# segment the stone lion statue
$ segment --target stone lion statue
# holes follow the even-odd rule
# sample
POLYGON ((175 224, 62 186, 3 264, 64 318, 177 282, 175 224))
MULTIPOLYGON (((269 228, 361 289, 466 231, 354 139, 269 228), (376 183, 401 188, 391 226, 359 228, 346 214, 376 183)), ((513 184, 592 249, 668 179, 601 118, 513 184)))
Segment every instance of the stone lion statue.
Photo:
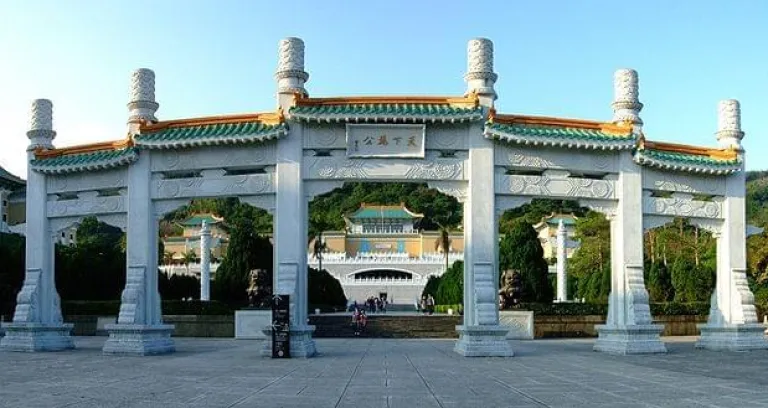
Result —
POLYGON ((521 288, 520 275, 518 270, 507 270, 502 273, 501 278, 500 288, 498 293, 499 297, 499 303, 500 309, 507 309, 515 307, 519 304, 520 300, 521 288))

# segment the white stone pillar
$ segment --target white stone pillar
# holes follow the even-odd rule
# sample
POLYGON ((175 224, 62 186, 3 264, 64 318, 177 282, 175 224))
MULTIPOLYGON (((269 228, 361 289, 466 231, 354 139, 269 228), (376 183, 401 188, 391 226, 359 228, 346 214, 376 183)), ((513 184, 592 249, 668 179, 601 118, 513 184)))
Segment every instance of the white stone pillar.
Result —
POLYGON ((556 234, 557 246, 557 302, 563 302, 567 301, 567 278, 566 274, 567 260, 567 254, 566 250, 567 240, 566 229, 563 220, 560 220, 556 234))
POLYGON ((612 104, 613 110, 613 122, 616 123, 626 121, 632 123, 634 126, 635 133, 639 134, 642 128, 643 122, 639 115, 644 105, 639 100, 638 73, 632 69, 620 69, 615 72, 614 79, 614 100, 612 104))
MULTIPOLYGON (((17 303, 12 323, 3 324, 6 332, 0 343, 0 349, 14 351, 55 351, 75 348, 70 333, 73 325, 63 323, 60 305, 60 299, 55 286, 54 255, 54 243, 47 215, 47 197, 46 176, 33 170, 28 165, 27 176, 26 205, 26 249, 25 253, 26 271, 23 286, 17 296, 17 303)), ((52 102, 45 99, 39 99, 32 102, 30 129, 27 133, 30 143, 27 150, 28 160, 34 160, 35 149, 52 149, 56 133, 52 125, 52 102)))
MULTIPOLYGON (((632 161, 632 152, 619 152, 619 175, 616 185, 616 192, 619 199, 615 213, 609 215, 611 226, 611 291, 609 297, 609 307, 606 324, 596 326, 599 335, 594 347, 596 351, 620 354, 662 353, 667 350, 659 338, 664 326, 654 324, 650 313, 649 296, 644 283, 644 247, 642 169, 632 161)), ((629 121, 633 124, 634 134, 640 134, 642 121, 638 115, 643 106, 639 101, 637 74, 634 70, 623 69, 616 72, 614 79, 615 96, 613 105, 614 113, 614 122, 629 121)))
POLYGON ((201 289, 200 300, 205 301, 210 301, 210 283, 211 279, 210 260, 210 254, 211 232, 207 221, 203 220, 201 230, 200 247, 201 271, 200 275, 201 283, 201 289))
POLYGON ((754 304, 754 297, 748 286, 746 272, 746 242, 745 181, 744 153, 740 143, 744 135, 740 126, 741 121, 739 103, 735 100, 720 101, 717 138, 721 147, 737 149, 742 163, 741 171, 726 177, 726 196, 723 202, 723 211, 724 219, 720 232, 715 234, 717 240, 716 287, 711 297, 711 306, 708 322, 700 326, 701 336, 696 346, 703 349, 740 351, 760 349, 768 349, 768 342, 764 336, 763 327, 759 323, 754 304))
POLYGON ((129 102, 127 105, 129 112, 128 124, 130 133, 133 134, 137 133, 141 122, 157 122, 155 114, 159 106, 155 99, 155 74, 151 69, 141 68, 132 72, 131 77, 129 93, 129 102))
MULTIPOLYGON (((136 161, 129 166, 128 173, 126 251, 127 272, 126 285, 121 296, 121 305, 117 324, 106 325, 109 337, 103 348, 104 354, 129 355, 144 355, 163 354, 175 351, 174 341, 170 337, 175 326, 162 324, 161 301, 158 290, 158 227, 159 217, 155 214, 151 196, 151 157, 148 151, 142 151, 136 161)), ((131 117, 129 119, 129 131, 136 131, 138 124, 135 119, 136 109, 132 106, 136 103, 154 99, 154 75, 148 70, 139 70, 132 75, 132 84, 138 84, 131 94, 132 100, 128 105, 131 117)))
POLYGON ((498 228, 495 205, 494 160, 494 148, 493 141, 486 139, 482 132, 482 123, 474 123, 469 126, 469 154, 467 170, 469 174, 468 192, 464 208, 465 259, 464 270, 464 324, 456 327, 459 337, 454 349, 459 354, 470 357, 479 356, 491 356, 510 357, 515 354, 506 339, 509 328, 499 325, 498 286, 499 282, 498 261, 498 228))
MULTIPOLYGON (((291 355, 295 357, 313 357, 316 353, 315 343, 312 337, 315 327, 307 324, 308 312, 307 286, 308 272, 307 260, 308 206, 302 171, 303 157, 303 126, 299 123, 292 123, 288 135, 278 140, 276 155, 276 210, 273 217, 274 227, 274 294, 286 294, 290 296, 290 341, 291 355)), ((304 42, 297 38, 287 38, 279 42, 279 60, 276 76, 278 88, 277 97, 280 106, 289 117, 295 92, 306 93, 303 87, 308 75, 304 70, 304 42)), ((267 340, 262 355, 271 355, 271 342, 267 340)))
POLYGON ((466 95, 474 93, 478 95, 480 99, 480 104, 487 107, 492 107, 494 102, 497 98, 494 86, 498 76, 494 71, 493 44, 491 40, 484 38, 477 38, 469 41, 468 46, 467 71, 464 78, 467 83, 467 88, 466 95))

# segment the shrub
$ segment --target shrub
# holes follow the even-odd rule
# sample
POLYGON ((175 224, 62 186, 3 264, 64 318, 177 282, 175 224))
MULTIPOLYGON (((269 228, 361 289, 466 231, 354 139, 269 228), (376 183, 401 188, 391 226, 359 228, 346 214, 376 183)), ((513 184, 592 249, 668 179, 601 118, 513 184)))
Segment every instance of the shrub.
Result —
MULTIPOLYGON (((204 302, 197 300, 191 301, 169 300, 162 302, 162 313, 165 315, 228 315, 233 314, 233 310, 225 304, 216 301, 204 302)), ((112 300, 108 301, 62 301, 62 313, 65 317, 71 315, 84 315, 115 316, 119 314, 120 304, 120 300, 112 300)))

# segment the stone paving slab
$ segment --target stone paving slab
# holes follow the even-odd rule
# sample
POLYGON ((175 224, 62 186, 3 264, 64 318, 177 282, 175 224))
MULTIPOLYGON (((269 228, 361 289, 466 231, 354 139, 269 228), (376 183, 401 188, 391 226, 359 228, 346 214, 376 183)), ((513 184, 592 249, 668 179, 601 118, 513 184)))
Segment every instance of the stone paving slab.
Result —
POLYGON ((176 339, 177 354, 148 357, 118 357, 101 355, 104 337, 76 337, 76 350, 51 353, 22 353, 0 352, 0 407, 88 407, 111 408, 158 407, 284 407, 447 408, 496 407, 644 407, 768 407, 768 350, 741 353, 694 350, 694 338, 664 338, 670 352, 666 355, 614 356, 592 352, 593 339, 512 341, 516 356, 512 358, 464 358, 453 352, 454 340, 334 339, 316 340, 321 356, 311 359, 275 360, 258 356, 262 345, 257 341, 218 339, 176 339))

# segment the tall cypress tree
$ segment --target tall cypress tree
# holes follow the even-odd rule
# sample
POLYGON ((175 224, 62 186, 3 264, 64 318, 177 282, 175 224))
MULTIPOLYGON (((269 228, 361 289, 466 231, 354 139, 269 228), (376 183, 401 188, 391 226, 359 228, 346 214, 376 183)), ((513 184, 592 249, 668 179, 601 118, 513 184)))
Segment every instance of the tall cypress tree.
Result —
POLYGON ((500 270, 513 269, 520 271, 522 287, 522 302, 552 302, 554 293, 548 279, 548 265, 543 255, 543 249, 536 233, 531 225, 522 220, 517 220, 512 226, 500 243, 499 250, 500 270))

